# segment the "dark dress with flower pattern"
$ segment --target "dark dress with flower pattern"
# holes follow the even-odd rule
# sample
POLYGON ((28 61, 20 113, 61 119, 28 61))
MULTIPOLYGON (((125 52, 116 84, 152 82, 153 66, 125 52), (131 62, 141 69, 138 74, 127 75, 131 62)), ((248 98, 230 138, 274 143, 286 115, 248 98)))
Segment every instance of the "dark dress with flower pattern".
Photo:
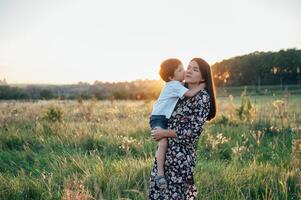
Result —
POLYGON ((165 166, 164 164, 165 175, 168 185, 167 190, 160 190, 155 183, 155 178, 157 174, 157 160, 155 159, 151 173, 150 184, 148 194, 148 200, 192 200, 196 199, 197 192, 196 187, 194 184, 193 175, 196 162, 196 145, 199 137, 203 130, 209 111, 210 102, 209 99, 210 97, 206 90, 202 90, 194 96, 190 98, 184 98, 179 100, 168 122, 168 128, 176 131, 177 137, 175 138, 168 138, 168 148, 166 153, 165 166))

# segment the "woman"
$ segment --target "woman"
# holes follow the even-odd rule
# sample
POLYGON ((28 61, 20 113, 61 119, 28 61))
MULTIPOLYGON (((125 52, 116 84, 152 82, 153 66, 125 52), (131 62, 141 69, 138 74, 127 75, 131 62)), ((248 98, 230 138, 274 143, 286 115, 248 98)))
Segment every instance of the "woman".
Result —
POLYGON ((168 184, 167 189, 161 190, 156 186, 155 179, 157 172, 157 163, 156 158, 153 166, 151 174, 149 191, 148 195, 148 199, 179 200, 187 199, 192 200, 196 198, 197 192, 195 185, 194 186, 193 174, 196 162, 196 146, 199 136, 203 130, 205 122, 214 118, 216 114, 216 110, 215 89, 209 64, 201 58, 193 58, 190 62, 185 75, 185 81, 189 89, 192 89, 200 85, 204 88, 194 96, 190 98, 179 99, 179 100, 168 122, 168 130, 157 128, 152 131, 152 136, 154 140, 158 141, 163 138, 168 138, 168 147, 164 166, 165 176, 168 184))

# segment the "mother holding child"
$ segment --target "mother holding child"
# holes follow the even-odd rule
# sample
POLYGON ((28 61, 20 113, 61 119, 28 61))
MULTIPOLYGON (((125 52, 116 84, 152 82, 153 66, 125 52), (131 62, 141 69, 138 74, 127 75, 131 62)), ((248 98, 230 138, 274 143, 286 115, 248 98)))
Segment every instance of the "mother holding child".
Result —
POLYGON ((152 138, 159 143, 151 173, 150 184, 148 194, 148 200, 182 200, 187 199, 192 200, 196 198, 197 192, 193 177, 194 170, 196 163, 196 145, 199 137, 203 130, 205 122, 214 118, 216 114, 216 102, 215 89, 209 64, 204 60, 200 58, 192 58, 185 73, 183 66, 180 60, 173 58, 163 61, 160 67, 160 76, 166 83, 156 103, 154 104, 150 119, 150 125, 152 129, 152 138), (185 86, 181 83, 185 79, 185 86))

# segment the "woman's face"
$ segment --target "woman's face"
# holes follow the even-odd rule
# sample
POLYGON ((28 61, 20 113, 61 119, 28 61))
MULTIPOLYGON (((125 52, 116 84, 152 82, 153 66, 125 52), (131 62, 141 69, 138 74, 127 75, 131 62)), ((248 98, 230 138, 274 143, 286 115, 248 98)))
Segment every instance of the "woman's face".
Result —
POLYGON ((198 84, 203 80, 201 72, 198 65, 196 61, 190 61, 190 62, 187 69, 185 73, 185 82, 187 83, 191 83, 198 84))

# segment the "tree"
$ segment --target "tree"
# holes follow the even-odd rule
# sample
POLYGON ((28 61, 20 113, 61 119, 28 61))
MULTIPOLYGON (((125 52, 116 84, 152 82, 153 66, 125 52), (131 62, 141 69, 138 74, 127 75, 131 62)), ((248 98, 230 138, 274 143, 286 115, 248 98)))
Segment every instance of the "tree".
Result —
POLYGON ((40 98, 43 99, 48 100, 54 98, 54 97, 53 93, 49 90, 44 89, 44 91, 43 89, 40 93, 40 98))

